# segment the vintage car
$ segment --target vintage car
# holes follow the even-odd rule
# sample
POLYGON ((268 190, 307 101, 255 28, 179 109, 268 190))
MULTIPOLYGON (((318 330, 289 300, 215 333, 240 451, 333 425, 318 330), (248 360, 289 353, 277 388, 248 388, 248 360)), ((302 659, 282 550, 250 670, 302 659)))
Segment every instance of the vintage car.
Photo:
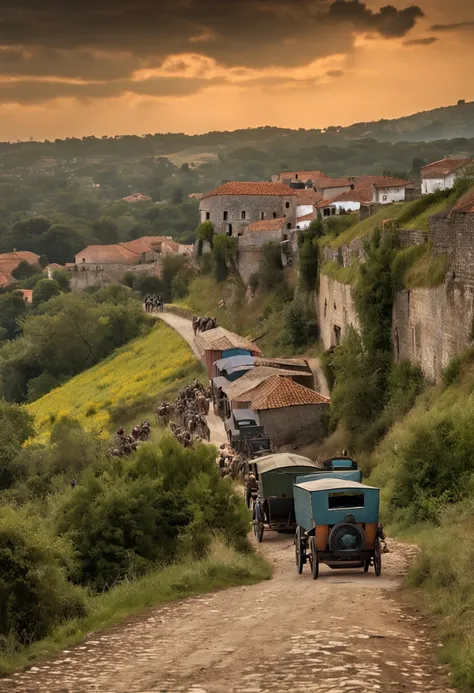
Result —
POLYGON ((297 570, 300 575, 305 564, 310 563, 313 579, 317 579, 319 574, 319 564, 323 563, 332 568, 363 568, 366 573, 372 565, 378 577, 381 573, 382 567, 379 516, 379 489, 367 486, 357 482, 339 478, 337 473, 330 473, 324 478, 296 483, 294 487, 294 501, 296 522, 295 549, 297 570))
POLYGON ((253 436, 259 433, 263 433, 263 427, 259 425, 258 420, 254 412, 248 409, 236 409, 231 411, 230 415, 224 422, 225 428, 229 443, 233 448, 240 452, 245 440, 245 436, 253 436))
POLYGON ((243 454, 247 459, 251 460, 263 457, 272 454, 273 450, 271 439, 262 432, 258 434, 245 434, 245 438, 243 448, 243 454))
POLYGON ((290 453, 280 453, 266 456, 250 462, 249 467, 250 472, 254 473, 258 482, 258 496, 253 505, 253 522, 254 532, 258 542, 262 542, 265 528, 278 531, 294 531, 296 524, 293 497, 293 486, 297 477, 317 467, 316 463, 308 458, 290 453))

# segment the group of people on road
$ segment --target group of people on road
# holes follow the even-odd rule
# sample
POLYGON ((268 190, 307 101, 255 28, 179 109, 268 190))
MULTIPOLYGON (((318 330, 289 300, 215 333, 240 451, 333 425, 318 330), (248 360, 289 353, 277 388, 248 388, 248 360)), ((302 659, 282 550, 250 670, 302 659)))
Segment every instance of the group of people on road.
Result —
POLYGON ((192 326, 195 337, 197 333, 204 332, 213 329, 217 328, 219 326, 216 318, 207 316, 201 317, 194 315, 192 319, 192 326))
POLYGON ((145 309, 147 313, 152 313, 156 311, 163 312, 164 308, 164 304, 163 299, 161 295, 151 294, 146 294, 144 298, 144 303, 145 309))
POLYGON ((128 436, 122 426, 117 432, 117 436, 118 438, 116 447, 109 450, 109 454, 114 457, 121 457, 130 455, 133 452, 137 450, 140 444, 149 440, 151 433, 151 426, 148 420, 146 420, 139 425, 135 425, 128 436))
POLYGON ((155 411, 159 421, 164 428, 169 426, 177 440, 185 447, 193 447, 194 441, 204 440, 210 442, 210 430, 206 418, 210 408, 211 394, 196 378, 193 383, 184 387, 172 403, 163 402, 155 411))
POLYGON ((219 450, 219 454, 216 460, 216 463, 220 471, 221 477, 232 479, 230 480, 244 479, 248 471, 248 462, 237 454, 234 449, 227 444, 222 444, 219 450))

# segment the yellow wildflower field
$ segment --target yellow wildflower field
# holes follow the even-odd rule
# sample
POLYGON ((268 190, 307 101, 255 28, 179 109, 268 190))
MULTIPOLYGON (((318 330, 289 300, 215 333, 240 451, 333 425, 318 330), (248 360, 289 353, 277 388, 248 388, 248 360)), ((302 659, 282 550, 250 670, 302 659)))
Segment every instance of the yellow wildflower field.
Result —
POLYGON ((180 387, 202 373, 201 366, 186 343, 173 329, 158 320, 151 333, 128 344, 97 365, 82 373, 28 406, 28 410, 34 415, 37 435, 40 440, 46 440, 54 422, 63 415, 78 419, 86 429, 98 432, 105 438, 109 436, 112 426, 136 413, 151 409, 155 402, 172 396, 180 387))

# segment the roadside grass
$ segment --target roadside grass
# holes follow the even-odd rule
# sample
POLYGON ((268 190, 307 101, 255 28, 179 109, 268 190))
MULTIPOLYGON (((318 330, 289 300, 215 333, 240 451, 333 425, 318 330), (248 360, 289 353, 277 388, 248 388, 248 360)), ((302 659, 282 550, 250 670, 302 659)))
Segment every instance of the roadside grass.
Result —
POLYGON ((165 400, 173 395, 184 385, 195 377, 203 377, 203 368, 191 352, 187 343, 173 329, 162 322, 158 321, 149 335, 135 340, 92 368, 82 373, 27 407, 35 417, 37 437, 41 442, 46 440, 55 421, 63 415, 78 419, 86 429, 98 432, 105 438, 109 436, 112 426, 129 421, 132 417, 151 412, 157 396, 165 400))
POLYGON ((356 238, 363 238, 371 234, 377 226, 381 226, 384 220, 394 219, 407 210, 412 203, 396 203, 385 206, 375 214, 360 222, 352 226, 335 238, 331 236, 324 236, 320 241, 323 246, 329 246, 333 248, 338 248, 349 243, 356 238))
POLYGON ((321 268, 321 273, 343 284, 353 284, 357 279, 359 268, 359 264, 355 262, 347 267, 342 266, 333 261, 326 261, 321 268))
POLYGON ((0 675, 4 676, 30 665, 37 661, 51 657, 67 647, 75 645, 94 633, 117 625, 149 608, 177 600, 239 585, 250 585, 272 578, 272 569, 262 556, 253 551, 243 554, 224 544, 221 539, 216 538, 207 557, 198 561, 186 559, 169 566, 157 569, 140 578, 123 582, 110 591, 96 596, 89 596, 87 600, 88 616, 67 622, 57 627, 49 637, 19 651, 3 650, 0 654, 0 675))

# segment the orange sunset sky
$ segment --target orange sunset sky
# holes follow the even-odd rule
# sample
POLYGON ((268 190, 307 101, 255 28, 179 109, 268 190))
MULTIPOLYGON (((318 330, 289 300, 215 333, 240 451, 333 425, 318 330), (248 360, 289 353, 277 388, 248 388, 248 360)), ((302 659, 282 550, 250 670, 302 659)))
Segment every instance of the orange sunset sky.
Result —
POLYGON ((180 131, 190 133, 267 125, 309 128, 394 117, 474 98, 474 0, 420 0, 416 3, 345 0, 96 0, 0 0, 0 140, 113 134, 180 131))

